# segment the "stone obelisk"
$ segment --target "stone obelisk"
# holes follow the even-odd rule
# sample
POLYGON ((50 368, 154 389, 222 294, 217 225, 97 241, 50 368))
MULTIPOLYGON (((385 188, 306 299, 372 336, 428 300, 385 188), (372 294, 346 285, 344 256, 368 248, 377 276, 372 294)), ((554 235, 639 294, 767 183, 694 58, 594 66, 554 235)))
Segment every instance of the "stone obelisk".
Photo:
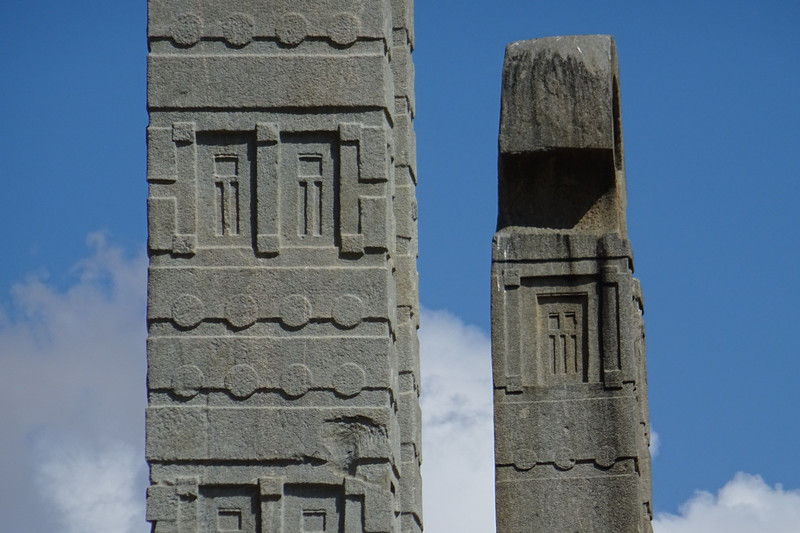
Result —
POLYGON ((421 531, 419 376, 415 141, 412 49, 414 40, 412 0, 149 0, 148 126, 149 242, 147 455, 151 476, 146 513, 155 533, 266 532, 388 533, 421 531))
POLYGON ((643 299, 638 281, 632 277, 633 262, 626 224, 626 190, 620 110, 619 75, 615 43, 611 36, 570 36, 515 42, 508 46, 504 63, 499 152, 499 216, 493 244, 492 283, 492 329, 495 429, 497 533, 651 533, 651 485, 643 299))

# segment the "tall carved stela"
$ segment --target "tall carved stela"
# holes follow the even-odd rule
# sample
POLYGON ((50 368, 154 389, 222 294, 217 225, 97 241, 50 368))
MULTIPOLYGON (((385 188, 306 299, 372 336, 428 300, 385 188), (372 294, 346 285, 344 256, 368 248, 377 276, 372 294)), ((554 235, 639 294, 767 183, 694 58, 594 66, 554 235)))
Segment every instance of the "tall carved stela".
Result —
POLYGON ((412 49, 414 40, 412 0, 149 0, 148 129, 149 243, 147 456, 151 475, 147 511, 154 533, 268 532, 385 533, 421 532, 419 376, 415 141, 412 49))
POLYGON ((492 283, 492 335, 495 423, 497 533, 650 533, 652 515, 646 365, 642 294, 638 281, 632 277, 633 263, 626 222, 626 189, 619 98, 619 74, 615 44, 610 36, 572 36, 517 42, 508 45, 504 66, 499 151, 499 216, 493 244, 492 283))

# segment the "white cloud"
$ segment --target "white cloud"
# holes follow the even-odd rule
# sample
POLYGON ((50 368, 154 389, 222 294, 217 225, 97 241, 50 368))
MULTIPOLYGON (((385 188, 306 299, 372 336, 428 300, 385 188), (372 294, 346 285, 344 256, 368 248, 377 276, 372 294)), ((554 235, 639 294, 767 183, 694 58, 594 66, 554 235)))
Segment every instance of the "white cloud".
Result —
POLYGON ((770 488, 759 475, 751 475, 740 472, 718 492, 716 496, 704 491, 698 491, 695 496, 682 506, 679 515, 660 513, 653 523, 655 533, 796 533, 800 528, 800 490, 784 490, 780 484, 770 488))
POLYGON ((660 437, 658 433, 651 429, 650 436, 650 443, 649 447, 652 460, 658 456, 660 449, 660 437))
POLYGON ((450 312, 423 310, 421 318, 420 341, 421 346, 423 435, 423 489, 425 529, 427 533, 443 533, 451 531, 466 533, 489 533, 495 530, 494 519, 494 469, 491 352, 489 338, 478 328, 466 325, 450 312))
POLYGON ((53 450, 41 466, 36 481, 43 495, 54 504, 60 514, 59 519, 65 533, 90 533, 101 531, 120 533, 144 533, 148 528, 144 521, 144 504, 143 493, 139 489, 138 476, 144 468, 141 451, 125 444, 121 444, 104 449, 53 450))
MULTIPOLYGON (((145 391, 145 342, 146 256, 129 258, 118 248, 108 245, 101 233, 88 237, 91 255, 73 268, 74 282, 62 291, 42 278, 31 278, 12 287, 12 305, 0 313, 0 405, 4 405, 0 435, 0 469, 3 473, 0 506, 4 529, 23 533, 65 529, 76 516, 57 512, 66 511, 64 495, 72 497, 71 503, 78 503, 74 481, 82 466, 95 475, 94 483, 82 476, 80 492, 89 496, 108 479, 124 480, 136 475, 139 498, 143 499, 146 477, 143 448, 145 391), (121 461, 120 448, 137 451, 137 462, 121 461), (42 492, 57 505, 41 504, 42 492), (112 458, 119 463, 111 469, 112 458)), ((139 523, 143 532, 147 527, 143 515, 137 509, 139 523)), ((76 525, 69 531, 98 531, 76 525)), ((130 500, 121 500, 119 505, 125 507, 130 500)))
MULTIPOLYGON (((90 237, 91 256, 75 267, 75 283, 64 291, 35 277, 13 287, 14 308, 0 310, 0 404, 4 405, 0 438, 0 469, 3 473, 0 506, 5 528, 20 533, 36 533, 40 531, 140 533, 150 530, 143 518, 146 471, 144 462, 145 340, 144 318, 146 257, 126 258, 121 250, 108 245, 100 235, 90 237)), ((420 334, 423 381, 423 489, 426 532, 491 533, 494 529, 494 503, 491 350, 488 335, 447 312, 423 310, 420 334)), ((787 533, 797 531, 800 520, 800 491, 767 486, 760 477, 739 473, 715 495, 699 491, 676 515, 660 513, 654 522, 655 533, 787 533)), ((658 453, 660 438, 653 432, 651 450, 654 456, 658 453)))

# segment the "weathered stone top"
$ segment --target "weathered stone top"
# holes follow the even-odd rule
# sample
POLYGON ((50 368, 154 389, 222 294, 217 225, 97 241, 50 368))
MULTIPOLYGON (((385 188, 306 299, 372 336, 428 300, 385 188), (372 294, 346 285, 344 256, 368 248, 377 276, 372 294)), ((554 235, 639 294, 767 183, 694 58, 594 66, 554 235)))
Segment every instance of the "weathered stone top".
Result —
POLYGON ((614 149, 615 121, 613 105, 617 100, 619 74, 614 38, 607 35, 553 37, 513 42, 507 46, 503 76, 503 92, 499 141, 501 153, 515 153, 548 150, 556 148, 581 148, 614 149))
POLYGON ((503 79, 499 144, 499 197, 498 230, 515 227, 521 229, 596 235, 615 233, 626 238, 626 192, 619 95, 619 72, 614 41, 611 36, 595 35, 545 38, 511 43, 506 50, 503 79))

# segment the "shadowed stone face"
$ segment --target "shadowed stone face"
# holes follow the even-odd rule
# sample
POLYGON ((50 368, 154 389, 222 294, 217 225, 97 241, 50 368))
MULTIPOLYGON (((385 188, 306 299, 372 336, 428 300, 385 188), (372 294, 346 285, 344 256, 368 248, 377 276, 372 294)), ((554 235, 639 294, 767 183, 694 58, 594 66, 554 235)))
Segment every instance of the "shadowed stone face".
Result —
POLYGON ((571 36, 511 43, 507 49, 504 71, 500 136, 498 229, 493 242, 492 291, 492 332, 495 399, 495 447, 498 532, 647 533, 652 517, 646 370, 642 297, 638 281, 632 277, 633 262, 625 219, 625 181, 619 99, 619 77, 614 40, 607 36, 571 36))
POLYGON ((422 530, 420 484, 417 247, 413 72, 413 8, 411 0, 184 0, 149 0, 148 127, 149 239, 147 456, 151 473, 147 517, 156 532, 417 532, 422 530))
POLYGON ((614 230, 618 225, 615 201, 615 174, 611 152, 607 150, 566 148, 540 152, 508 153, 499 159, 499 172, 504 178, 500 183, 501 208, 498 214, 498 227, 518 226, 560 230, 578 230, 588 233, 600 233, 614 230))

